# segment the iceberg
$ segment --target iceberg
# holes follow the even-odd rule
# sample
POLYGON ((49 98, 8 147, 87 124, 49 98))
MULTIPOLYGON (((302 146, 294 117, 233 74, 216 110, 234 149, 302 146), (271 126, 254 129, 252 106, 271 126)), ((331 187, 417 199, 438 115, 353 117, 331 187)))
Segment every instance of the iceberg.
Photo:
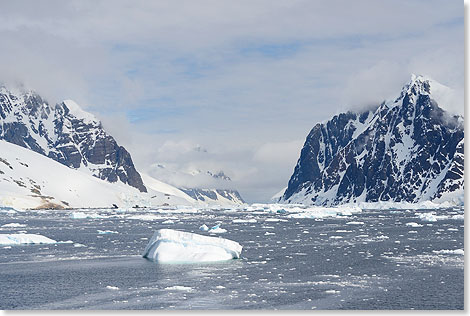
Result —
POLYGON ((5 228, 12 228, 21 227, 25 227, 28 225, 17 223, 8 223, 10 224, 5 224, 0 227, 5 228))
POLYGON ((205 236, 193 233, 185 232, 169 229, 160 229, 155 232, 145 249, 142 256, 159 263, 184 263, 205 262, 224 261, 239 258, 242 250, 242 246, 236 242, 225 238, 205 236))
POLYGON ((439 215, 441 216, 436 215, 432 212, 428 212, 430 213, 415 213, 421 221, 428 222, 435 222, 439 220, 444 220, 449 218, 448 216, 444 215, 439 215))
POLYGON ((221 226, 218 224, 214 226, 207 231, 210 233, 223 233, 227 232, 227 230, 219 227, 221 226))
POLYGON ((36 234, 30 234, 21 233, 17 234, 0 234, 0 245, 10 245, 33 244, 53 244, 58 242, 54 240, 44 236, 36 234))
POLYGON ((73 212, 72 212, 70 215, 70 218, 73 219, 95 219, 104 218, 98 214, 94 213, 73 212))
POLYGON ((248 218, 250 219, 233 219, 232 222, 235 223, 257 223, 257 220, 253 218, 248 218))
POLYGON ((410 222, 405 224, 407 225, 405 226, 416 227, 422 227, 424 226, 415 222, 410 222))
POLYGON ((453 255, 464 255, 464 249, 460 249, 450 250, 445 249, 441 250, 438 251, 434 250, 433 249, 433 253, 444 255, 446 254, 453 255))

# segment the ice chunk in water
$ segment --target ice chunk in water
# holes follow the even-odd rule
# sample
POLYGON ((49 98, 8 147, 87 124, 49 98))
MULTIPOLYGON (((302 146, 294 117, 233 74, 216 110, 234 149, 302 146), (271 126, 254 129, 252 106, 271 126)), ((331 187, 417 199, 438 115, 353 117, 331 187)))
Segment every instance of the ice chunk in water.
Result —
POLYGON ((9 245, 32 244, 51 244, 56 243, 58 242, 54 240, 44 236, 36 234, 26 234, 21 233, 17 234, 0 234, 0 245, 9 245))
POLYGON ((218 237, 214 237, 204 236, 192 233, 179 231, 170 229, 162 229, 155 232, 144 251, 143 256, 144 257, 160 263, 182 263, 201 262, 222 261, 239 258, 243 247, 238 243, 234 241, 218 237))

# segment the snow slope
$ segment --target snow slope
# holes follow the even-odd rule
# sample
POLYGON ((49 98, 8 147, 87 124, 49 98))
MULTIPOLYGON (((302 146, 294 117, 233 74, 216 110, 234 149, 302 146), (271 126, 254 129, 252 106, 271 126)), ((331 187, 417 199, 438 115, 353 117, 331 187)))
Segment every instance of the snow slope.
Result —
POLYGON ((111 207, 115 204, 120 207, 145 206, 154 206, 166 203, 171 205, 180 204, 189 205, 189 201, 181 197, 152 190, 147 193, 140 192, 136 189, 122 183, 110 183, 87 174, 70 168, 40 154, 16 145, 0 140, 0 205, 9 206, 21 209, 28 208, 111 207))
POLYGON ((186 201, 191 204, 195 204, 197 202, 196 201, 184 192, 170 185, 156 179, 152 177, 147 174, 141 173, 142 178, 146 187, 155 191, 161 192, 165 194, 172 195, 180 198, 186 201))

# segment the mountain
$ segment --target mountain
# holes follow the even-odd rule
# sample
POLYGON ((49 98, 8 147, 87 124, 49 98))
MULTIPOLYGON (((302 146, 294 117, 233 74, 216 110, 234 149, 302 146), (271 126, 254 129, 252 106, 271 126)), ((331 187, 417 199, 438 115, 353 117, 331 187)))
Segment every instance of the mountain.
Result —
MULTIPOLYGON (((0 190, 0 202, 10 206, 30 208, 94 207, 129 206, 160 206, 164 204, 176 205, 235 204, 243 203, 242 199, 234 193, 223 190, 219 192, 204 192, 206 199, 199 195, 194 198, 181 190, 147 175, 140 175, 133 163, 130 153, 103 129, 101 122, 91 114, 83 110, 74 101, 66 100, 53 106, 33 91, 18 88, 8 89, 4 86, 0 86, 0 151, 3 147, 15 156, 0 157, 11 166, 20 163, 13 172, 8 168, 8 173, 0 170, 0 190), (59 188, 61 183, 67 184, 63 188, 59 188), (27 165, 37 167, 33 168, 24 167, 27 165), (36 160, 42 163, 31 163, 36 160), (12 148, 8 143, 16 145, 12 148)), ((208 171, 207 176, 215 179, 231 181, 222 171, 212 173, 208 171)))
MULTIPOLYGON (((231 205, 244 204, 245 202, 237 190, 227 188, 233 187, 231 178, 222 170, 207 170, 206 168, 193 166, 198 162, 194 162, 189 166, 180 166, 176 164, 166 163, 156 163, 152 165, 149 173, 168 182, 177 187, 187 195, 196 200, 207 204, 220 205, 231 205), (199 188, 205 186, 207 188, 199 188)), ((196 151, 207 154, 207 150, 196 147, 196 151)))
POLYGON ((174 205, 193 205, 195 201, 191 199, 189 201, 176 195, 149 189, 147 193, 141 192, 137 189, 120 182, 111 183, 88 174, 68 167, 52 159, 28 149, 0 140, 0 205, 22 209, 31 208, 73 208, 106 207, 110 208, 115 206, 127 208, 137 206, 159 206, 167 204, 174 205))
POLYGON ((441 201, 449 200, 463 205, 464 187, 464 122, 463 117, 451 114, 442 109, 449 92, 448 88, 428 78, 413 75, 411 81, 403 87, 399 96, 393 100, 384 102, 376 108, 358 113, 350 112, 340 114, 325 122, 316 124, 307 137, 299 159, 285 191, 279 201, 289 203, 300 203, 322 205, 334 205, 353 202, 365 202, 388 201, 400 202, 441 201))
POLYGON ((208 204, 235 205, 240 204, 244 204, 245 202, 238 192, 239 191, 227 189, 215 189, 185 188, 181 188, 181 190, 194 199, 198 201, 204 202, 208 204))
POLYGON ((139 174, 135 168, 130 153, 123 147, 118 145, 114 138, 104 131, 101 122, 91 114, 82 110, 74 101, 67 100, 53 106, 34 92, 21 89, 8 89, 4 86, 0 86, 0 139, 27 148, 52 159, 68 167, 86 172, 98 178, 111 182, 120 182, 136 188, 143 193, 147 191, 139 174))

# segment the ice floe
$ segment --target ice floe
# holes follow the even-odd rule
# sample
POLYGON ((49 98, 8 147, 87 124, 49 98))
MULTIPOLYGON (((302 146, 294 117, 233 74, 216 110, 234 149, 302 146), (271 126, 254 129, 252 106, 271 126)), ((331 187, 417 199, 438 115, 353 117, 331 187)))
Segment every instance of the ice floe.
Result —
POLYGON ((434 251, 433 252, 433 253, 447 255, 445 254, 456 255, 464 255, 464 249, 460 249, 452 250, 442 249, 444 250, 434 251))
POLYGON ((220 227, 220 225, 216 225, 212 227, 207 231, 210 233, 226 233, 227 231, 227 230, 220 227))
POLYGON ((118 232, 117 231, 107 230, 103 230, 105 231, 101 230, 96 231, 99 233, 97 234, 118 234, 118 232))
POLYGON ((194 290, 193 288, 185 286, 179 286, 178 285, 174 286, 166 287, 165 290, 174 291, 180 291, 193 292, 194 290))
POLYGON ((430 213, 416 213, 416 214, 421 221, 430 222, 435 222, 439 220, 444 220, 449 218, 449 216, 443 215, 437 215, 432 212, 428 212, 430 213))
POLYGON ((143 257, 147 258, 160 263, 182 263, 203 262, 222 261, 239 258, 243 247, 237 242, 227 239, 216 237, 205 236, 197 234, 169 229, 162 229, 155 232, 145 249, 143 253, 143 257))
POLYGON ((419 224, 415 222, 410 222, 405 224, 407 225, 405 226, 416 227, 423 227, 423 225, 421 224, 419 224))
POLYGON ((7 223, 9 224, 5 224, 0 227, 5 228, 14 228, 21 227, 25 227, 28 225, 17 223, 7 223))
POLYGON ((233 219, 232 222, 235 223, 257 223, 257 220, 253 218, 249 218, 251 219, 233 219))
POLYGON ((246 211, 250 211, 253 214, 260 214, 264 213, 284 215, 288 218, 304 218, 319 219, 327 217, 333 217, 348 216, 362 212, 361 208, 355 205, 345 205, 334 207, 308 206, 297 204, 253 204, 245 208, 246 211))
POLYGON ((28 234, 21 233, 17 234, 0 234, 0 245, 10 245, 33 244, 53 244, 58 242, 54 240, 44 236, 37 234, 28 234))
POLYGON ((346 225, 364 225, 364 222, 358 221, 349 221, 351 222, 347 222, 346 225))
POLYGON ((95 219, 102 218, 104 217, 100 215, 95 213, 94 213, 75 212, 74 212, 70 214, 70 218, 75 219, 95 219))

